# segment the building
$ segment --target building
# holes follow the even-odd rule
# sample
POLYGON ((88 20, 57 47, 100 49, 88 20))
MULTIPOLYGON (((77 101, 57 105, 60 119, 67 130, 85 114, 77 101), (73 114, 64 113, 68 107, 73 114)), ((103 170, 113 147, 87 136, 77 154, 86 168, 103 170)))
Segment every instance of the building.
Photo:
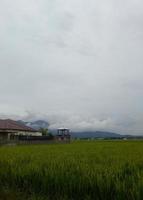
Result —
POLYGON ((42 134, 38 132, 32 128, 29 127, 23 124, 13 120, 7 119, 3 120, 0 120, 0 140, 9 140, 17 138, 20 135, 35 136, 39 136, 42 134))
POLYGON ((71 137, 70 132, 71 131, 67 128, 59 128, 57 131, 57 136, 56 137, 58 140, 69 141, 71 137))

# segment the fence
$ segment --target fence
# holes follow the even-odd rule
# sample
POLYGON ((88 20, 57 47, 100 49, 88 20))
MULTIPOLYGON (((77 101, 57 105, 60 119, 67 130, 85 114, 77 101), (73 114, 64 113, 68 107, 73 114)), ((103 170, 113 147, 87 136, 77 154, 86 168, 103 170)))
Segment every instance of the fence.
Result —
POLYGON ((38 142, 38 140, 34 141, 35 140, 31 141, 33 140, 29 141, 25 141, 27 140, 23 141, 0 141, 0 146, 6 146, 4 145, 10 146, 21 145, 25 145, 40 144, 66 144, 71 142, 69 141, 59 141, 55 140, 43 141, 39 140, 38 142))

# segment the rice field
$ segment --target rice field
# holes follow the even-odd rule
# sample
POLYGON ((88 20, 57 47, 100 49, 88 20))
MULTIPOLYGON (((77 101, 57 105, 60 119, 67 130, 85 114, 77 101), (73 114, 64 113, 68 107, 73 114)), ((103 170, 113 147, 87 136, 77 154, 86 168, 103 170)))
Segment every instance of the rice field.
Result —
POLYGON ((143 200, 143 141, 79 141, 68 144, 35 145, 27 145, 11 147, 0 147, 0 200, 97 200, 143 200))

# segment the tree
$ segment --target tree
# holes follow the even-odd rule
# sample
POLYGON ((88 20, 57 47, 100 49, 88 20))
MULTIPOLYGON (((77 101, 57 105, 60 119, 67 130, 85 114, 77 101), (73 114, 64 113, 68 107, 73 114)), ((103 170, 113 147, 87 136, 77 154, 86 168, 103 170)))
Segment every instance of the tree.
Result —
POLYGON ((40 128, 40 130, 39 130, 42 134, 42 136, 48 136, 48 129, 46 128, 40 128))
POLYGON ((52 133, 50 132, 49 131, 47 128, 40 128, 40 130, 39 130, 42 134, 42 136, 49 136, 50 139, 53 139, 54 137, 52 133))

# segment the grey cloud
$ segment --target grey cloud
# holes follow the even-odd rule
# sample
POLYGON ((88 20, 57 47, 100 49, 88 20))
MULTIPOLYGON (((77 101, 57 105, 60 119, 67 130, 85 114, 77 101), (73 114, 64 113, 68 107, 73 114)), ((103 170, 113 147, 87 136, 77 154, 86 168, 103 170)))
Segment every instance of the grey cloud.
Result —
POLYGON ((105 129, 134 134, 143 134, 142 117, 143 108, 142 103, 143 98, 142 91, 142 87, 143 83, 142 78, 143 70, 142 66, 143 62, 142 52, 143 48, 143 30, 142 26, 143 12, 142 14, 143 4, 141 0, 123 0, 119 1, 111 0, 98 0, 94 1, 80 0, 79 1, 73 0, 68 1, 62 0, 51 1, 41 0, 16 0, 12 3, 10 0, 0 1, 0 87, 0 110, 1 116, 8 116, 28 118, 32 120, 33 116, 44 118, 50 121, 53 127, 62 125, 68 126, 74 129, 105 129), (27 110, 34 114, 27 114, 27 110))

